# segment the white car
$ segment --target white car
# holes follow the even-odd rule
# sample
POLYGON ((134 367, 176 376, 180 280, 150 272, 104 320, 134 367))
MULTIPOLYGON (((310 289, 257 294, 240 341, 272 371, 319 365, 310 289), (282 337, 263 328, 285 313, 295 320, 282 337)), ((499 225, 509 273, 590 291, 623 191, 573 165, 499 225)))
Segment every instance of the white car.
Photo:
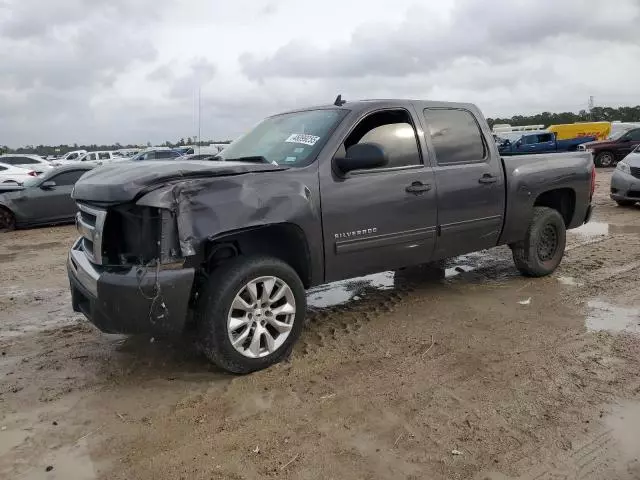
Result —
POLYGON ((0 156, 0 163, 2 163, 17 167, 35 171, 37 174, 41 174, 54 167, 50 162, 37 155, 19 154, 5 154, 0 156))
POLYGON ((105 163, 109 163, 115 161, 122 161, 127 159, 126 157, 122 157, 117 155, 112 151, 97 151, 93 152, 87 152, 81 155, 76 159, 72 160, 66 159, 68 160, 61 159, 54 162, 54 165, 67 165, 80 162, 84 162, 95 165, 101 165, 105 163))
POLYGON ((56 159, 51 162, 53 166, 59 166, 66 165, 78 162, 80 158, 84 156, 88 152, 85 150, 74 150, 76 151, 71 151, 56 159))
POLYGON ((33 170, 18 167, 8 164, 0 163, 0 184, 21 184, 25 181, 32 178, 37 176, 37 173, 33 170))

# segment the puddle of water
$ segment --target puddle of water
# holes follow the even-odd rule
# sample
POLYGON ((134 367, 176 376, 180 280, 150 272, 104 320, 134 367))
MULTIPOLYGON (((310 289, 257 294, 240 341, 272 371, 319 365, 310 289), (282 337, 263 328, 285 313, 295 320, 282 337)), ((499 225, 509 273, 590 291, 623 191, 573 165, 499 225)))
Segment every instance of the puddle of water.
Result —
POLYGON ((587 329, 591 331, 600 331, 640 333, 640 308, 628 308, 616 306, 600 300, 592 300, 587 303, 589 311, 585 323, 587 329))
POLYGON ((361 277, 335 282, 310 289, 307 296, 307 302, 309 306, 317 308, 325 308, 344 304, 354 299, 362 297, 366 289, 383 290, 388 290, 393 288, 395 283, 395 272, 388 271, 361 277))
POLYGON ((499 260, 487 252, 475 252, 473 253, 459 256, 447 261, 445 268, 440 269, 434 265, 425 265, 406 268, 398 272, 389 271, 336 282, 309 289, 307 296, 307 302, 310 307, 317 308, 326 308, 345 304, 351 301, 360 300, 372 291, 381 291, 400 288, 404 285, 429 281, 439 282, 445 279, 452 279, 461 275, 492 265, 499 265, 499 260))
POLYGON ((452 278, 464 273, 470 272, 478 268, 473 266, 467 265, 456 265, 458 266, 447 268, 445 270, 445 278, 452 278))
POLYGON ((561 277, 557 277, 557 279, 561 284, 569 286, 581 286, 584 284, 579 282, 574 278, 572 277, 563 276, 559 276, 561 277))
POLYGON ((590 238, 609 235, 609 224, 602 222, 590 222, 585 224, 578 228, 569 231, 586 238, 590 238))
POLYGON ((590 222, 578 228, 570 230, 570 232, 574 233, 584 238, 592 238, 617 234, 621 235, 628 234, 640 234, 640 225, 619 225, 602 222, 590 222))
POLYGON ((610 234, 640 234, 640 226, 634 225, 615 225, 611 224, 610 227, 610 234))

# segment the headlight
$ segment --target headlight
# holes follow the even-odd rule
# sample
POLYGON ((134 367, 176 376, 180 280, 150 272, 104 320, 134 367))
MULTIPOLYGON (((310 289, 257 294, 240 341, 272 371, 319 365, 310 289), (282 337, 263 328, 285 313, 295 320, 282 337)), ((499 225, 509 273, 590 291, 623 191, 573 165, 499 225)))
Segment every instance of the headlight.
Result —
POLYGON ((631 174, 630 167, 627 163, 620 161, 617 165, 617 169, 627 174, 631 174))

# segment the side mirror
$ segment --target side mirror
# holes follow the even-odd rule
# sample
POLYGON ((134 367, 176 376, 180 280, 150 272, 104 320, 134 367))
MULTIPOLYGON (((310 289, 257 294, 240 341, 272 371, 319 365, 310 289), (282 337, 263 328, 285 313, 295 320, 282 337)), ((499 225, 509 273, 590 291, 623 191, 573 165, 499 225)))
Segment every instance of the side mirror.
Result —
POLYGON ((378 168, 388 164, 388 157, 382 146, 374 143, 363 143, 350 146, 346 151, 346 155, 335 159, 336 166, 344 173, 356 170, 378 168))
POLYGON ((517 141, 516 141, 515 145, 517 146, 515 147, 519 147, 518 148, 522 146, 523 143, 521 139, 517 141))
POLYGON ((55 188, 56 186, 56 182, 51 180, 43 182, 40 186, 40 188, 44 190, 51 190, 55 188))
POLYGON ((629 137, 621 137, 620 140, 621 142, 626 143, 631 141, 631 138, 629 137))

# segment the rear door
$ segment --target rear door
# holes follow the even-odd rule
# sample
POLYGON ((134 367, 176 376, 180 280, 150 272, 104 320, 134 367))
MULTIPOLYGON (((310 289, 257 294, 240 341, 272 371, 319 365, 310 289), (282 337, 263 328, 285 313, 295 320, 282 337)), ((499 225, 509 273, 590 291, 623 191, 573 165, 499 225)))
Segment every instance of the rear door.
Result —
POLYGON ((434 170, 437 188, 438 218, 438 235, 434 258, 444 258, 496 246, 502 227, 505 205, 505 187, 500 157, 492 154, 486 139, 490 137, 490 133, 483 120, 486 131, 481 130, 479 118, 470 111, 462 108, 428 108, 423 111, 426 123, 425 134, 434 154, 435 160, 434 170))
POLYGON ((427 150, 417 135, 415 116, 406 108, 391 108, 373 111, 363 116, 343 139, 336 155, 343 155, 349 146, 359 143, 377 143, 383 147, 390 161, 384 167, 354 171, 344 175, 333 168, 330 161, 323 164, 320 179, 323 231, 325 250, 325 280, 330 281, 427 262, 431 259, 435 243, 437 211, 433 170, 421 153, 427 150))

